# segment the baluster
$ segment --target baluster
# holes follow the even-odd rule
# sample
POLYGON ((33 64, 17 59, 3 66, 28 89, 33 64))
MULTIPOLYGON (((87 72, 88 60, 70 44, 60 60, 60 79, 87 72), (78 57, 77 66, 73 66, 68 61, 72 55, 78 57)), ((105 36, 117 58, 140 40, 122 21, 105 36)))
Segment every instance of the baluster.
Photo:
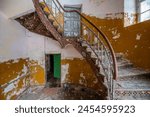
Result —
POLYGON ((85 26, 82 25, 81 28, 82 26, 82 36, 84 37, 85 36, 87 31, 86 32, 85 26))
POLYGON ((91 31, 89 29, 89 42, 91 45, 91 31))
POLYGON ((53 1, 51 0, 51 8, 53 14, 53 1))
POLYGON ((90 42, 90 30, 88 28, 87 33, 88 31, 87 37, 88 35, 87 40, 89 44, 90 42))
MULTIPOLYGON (((99 39, 97 45, 98 43, 98 49, 97 49, 99 61, 98 62, 98 66, 100 66, 101 65, 100 60, 101 62, 100 50, 100 44, 99 39)), ((100 69, 101 72, 101 67, 99 67, 100 69)))
POLYGON ((96 53, 97 49, 96 50, 97 46, 95 42, 95 37, 96 39, 95 34, 93 38, 92 36, 92 43, 94 51, 95 51, 96 53))
POLYGON ((52 0, 50 0, 50 5, 52 9, 52 0))
MULTIPOLYGON (((99 36, 99 32, 98 34, 98 40, 97 38, 98 47, 97 52, 98 50, 98 56, 100 60, 99 63, 100 66, 101 56, 100 51, 100 47, 99 36)), ((101 69, 100 68, 100 70, 101 70, 101 69)))
POLYGON ((100 45, 99 41, 97 41, 98 46, 97 53, 98 51, 98 56, 100 59, 100 45))
POLYGON ((114 87, 113 76, 113 72, 111 68, 111 86, 112 98, 113 99, 114 92, 112 91, 114 91, 114 87))
POLYGON ((110 71, 110 64, 108 62, 108 79, 110 83, 111 86, 111 82, 110 71))
POLYGON ((57 20, 56 13, 56 6, 53 1, 54 13, 54 15, 57 20))
POLYGON ((57 19, 57 6, 55 4, 55 15, 57 19))
POLYGON ((103 65, 103 45, 101 45, 101 59, 103 65))

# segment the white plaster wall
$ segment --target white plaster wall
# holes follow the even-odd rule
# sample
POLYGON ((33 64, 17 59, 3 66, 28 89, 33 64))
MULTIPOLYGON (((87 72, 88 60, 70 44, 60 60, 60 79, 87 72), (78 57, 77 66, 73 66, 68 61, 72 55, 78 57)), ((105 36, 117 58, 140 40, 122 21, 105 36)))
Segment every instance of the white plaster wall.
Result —
POLYGON ((82 12, 92 16, 95 16, 101 18, 105 18, 106 16, 106 14, 113 13, 111 14, 119 13, 123 13, 124 9, 124 0, 58 0, 60 1, 62 5, 67 5, 82 4, 82 12))
POLYGON ((50 54, 57 53, 61 53, 61 58, 64 59, 80 58, 82 58, 82 57, 79 53, 72 45, 68 45, 64 48, 62 49, 57 41, 53 40, 49 38, 45 38, 45 53, 50 54))
POLYGON ((8 19, 0 12, 0 62, 6 61, 12 59, 22 58, 26 58, 27 56, 27 43, 25 30, 17 21, 8 19))
MULTIPOLYGON (((107 13, 120 13, 124 11, 124 0, 58 0, 60 1, 62 5, 69 5, 82 4, 82 12, 87 14, 89 15, 96 16, 101 18, 105 18, 107 13)), ((32 0, 1 0, 0 3, 0 10, 5 13, 8 17, 9 18, 13 18, 32 11, 34 10, 34 8, 32 0)), ((129 0, 131 1, 133 0, 129 0)))
POLYGON ((39 62, 39 64, 43 66, 44 67, 45 58, 45 54, 55 54, 59 53, 61 54, 61 58, 64 59, 81 58, 82 58, 81 54, 71 45, 67 45, 66 47, 62 49, 59 43, 56 41, 50 38, 39 35, 28 31, 27 35, 28 45, 28 54, 31 60, 35 60, 39 62))
POLYGON ((45 54, 60 53, 61 53, 62 57, 62 59, 71 58, 82 58, 82 57, 78 52, 76 49, 74 49, 72 45, 69 45, 63 49, 62 50, 58 42, 52 39, 36 34, 31 32, 27 30, 16 21, 15 20, 7 19, 4 14, 0 12, 0 62, 3 62, 12 59, 22 58, 26 58, 28 57, 32 60, 36 60, 40 63, 39 64, 44 66, 45 56, 45 54))
POLYGON ((42 66, 43 66, 44 69, 44 63, 45 59, 44 55, 45 57, 44 46, 44 36, 39 35, 31 32, 27 31, 27 35, 28 45, 28 55, 31 61, 32 60, 38 61, 38 64, 42 66))
POLYGON ((5 14, 7 14, 5 15, 9 18, 14 18, 23 14, 25 14, 34 10, 34 8, 32 0, 0 0, 0 11, 1 11, 5 14))

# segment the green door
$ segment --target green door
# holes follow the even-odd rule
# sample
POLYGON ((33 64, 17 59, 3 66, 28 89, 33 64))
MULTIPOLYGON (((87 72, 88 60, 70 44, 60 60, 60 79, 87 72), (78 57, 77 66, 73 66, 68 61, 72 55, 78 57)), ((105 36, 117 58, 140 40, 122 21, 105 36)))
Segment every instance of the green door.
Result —
POLYGON ((62 78, 61 77, 61 55, 59 54, 54 54, 54 77, 58 79, 62 78))

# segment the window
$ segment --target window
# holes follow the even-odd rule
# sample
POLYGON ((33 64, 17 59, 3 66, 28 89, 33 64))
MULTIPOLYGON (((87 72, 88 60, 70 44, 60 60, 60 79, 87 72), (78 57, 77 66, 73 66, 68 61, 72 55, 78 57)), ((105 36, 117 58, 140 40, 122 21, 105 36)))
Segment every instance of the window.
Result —
POLYGON ((138 21, 141 22, 145 21, 146 20, 150 19, 150 0, 137 0, 137 7, 138 17, 138 21))

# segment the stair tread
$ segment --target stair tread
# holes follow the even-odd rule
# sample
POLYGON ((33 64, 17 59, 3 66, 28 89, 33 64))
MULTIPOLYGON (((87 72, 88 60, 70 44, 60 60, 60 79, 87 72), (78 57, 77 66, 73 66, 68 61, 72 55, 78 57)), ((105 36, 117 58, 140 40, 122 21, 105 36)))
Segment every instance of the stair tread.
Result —
POLYGON ((122 91, 120 92, 127 91, 134 91, 132 92, 139 91, 149 91, 149 95, 150 93, 150 88, 144 89, 146 88, 142 89, 115 89, 115 91, 122 91))
POLYGON ((150 81, 132 81, 134 82, 130 81, 123 81, 119 82, 116 82, 114 86, 115 86, 116 89, 143 89, 147 88, 150 89, 150 81))
POLYGON ((128 67, 133 67, 133 62, 132 64, 129 60, 123 59, 118 61, 117 60, 117 64, 118 68, 123 67, 130 68, 128 67))
POLYGON ((119 70, 119 74, 118 72, 119 78, 120 78, 132 76, 135 76, 148 74, 149 76, 150 72, 150 71, 144 70, 140 68, 125 68, 127 69, 123 69, 119 70))
POLYGON ((132 63, 130 61, 126 59, 121 59, 123 60, 119 60, 118 59, 117 64, 130 63, 132 63))
POLYGON ((123 66, 129 65, 133 65, 133 63, 129 62, 125 63, 121 62, 117 62, 117 65, 118 67, 123 66))
POLYGON ((115 53, 116 58, 118 56, 119 57, 123 57, 125 55, 122 53, 115 53))

